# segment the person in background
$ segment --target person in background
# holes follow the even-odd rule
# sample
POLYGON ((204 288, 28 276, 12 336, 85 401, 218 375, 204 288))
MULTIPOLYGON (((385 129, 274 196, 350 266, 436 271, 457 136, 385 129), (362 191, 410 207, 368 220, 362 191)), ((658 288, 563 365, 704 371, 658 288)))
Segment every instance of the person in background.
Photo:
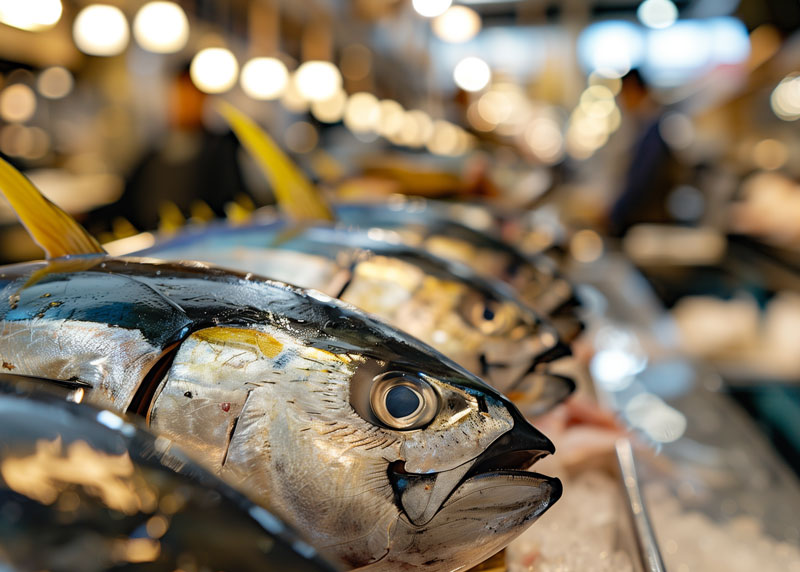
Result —
POLYGON ((241 172, 237 157, 239 143, 231 131, 220 134, 209 131, 202 120, 207 96, 194 86, 187 65, 173 79, 168 90, 167 110, 168 130, 140 160, 127 178, 124 193, 118 201, 91 213, 89 225, 96 233, 119 225, 122 219, 138 230, 169 229, 179 225, 184 218, 207 219, 225 216, 225 206, 234 201, 252 201, 241 172))
POLYGON ((623 236, 631 226, 640 223, 660 223, 673 222, 667 208, 666 199, 680 179, 680 165, 660 133, 659 125, 665 110, 651 95, 650 90, 637 69, 632 69, 623 77, 619 98, 623 111, 634 123, 637 135, 633 146, 629 154, 630 162, 622 182, 621 191, 611 208, 608 217, 608 233, 613 236, 623 236))

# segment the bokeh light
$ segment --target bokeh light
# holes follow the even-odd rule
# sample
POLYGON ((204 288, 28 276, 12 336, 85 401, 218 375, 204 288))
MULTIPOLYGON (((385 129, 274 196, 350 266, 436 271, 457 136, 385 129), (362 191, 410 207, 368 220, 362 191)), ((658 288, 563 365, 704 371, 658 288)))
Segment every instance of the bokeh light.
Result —
POLYGON ((347 102, 347 95, 344 90, 340 89, 331 97, 325 100, 313 101, 311 104, 311 113, 317 120, 323 123, 336 123, 342 120, 345 110, 347 102))
POLYGON ((579 59, 585 68, 592 71, 597 71, 608 77, 620 77, 632 68, 641 65, 645 52, 645 39, 641 28, 630 22, 624 21, 608 21, 591 24, 581 34, 578 41, 578 53, 579 59))
POLYGON ((553 164, 559 161, 563 156, 564 148, 564 140, 558 123, 554 118, 546 116, 541 116, 534 119, 527 127, 524 132, 524 139, 533 155, 544 164, 553 164))
POLYGON ((70 71, 63 67, 59 66, 53 66, 42 71, 37 80, 37 89, 42 96, 51 99, 59 99, 65 97, 72 91, 74 84, 74 80, 70 71))
POLYGON ((496 125, 485 120, 482 116, 479 109, 479 101, 473 101, 467 109, 467 119, 474 130, 485 132, 489 132, 494 129, 496 125))
POLYGON ((480 15, 473 10, 465 6, 458 5, 451 7, 432 21, 432 28, 435 34, 442 40, 449 43, 461 43, 469 41, 479 33, 482 25, 480 15))
POLYGON ((309 102, 300 91, 297 84, 297 78, 296 73, 289 75, 287 84, 280 100, 282 105, 288 110, 294 113, 306 113, 309 109, 309 102))
POLYGON ((452 5, 452 0, 412 0, 412 6, 417 13, 425 17, 432 18, 442 14, 452 5))
POLYGON ((800 77, 796 74, 790 74, 784 78, 772 92, 770 100, 771 107, 776 116, 785 121, 793 121, 800 118, 800 77))
POLYGON ((327 61, 305 61, 297 70, 295 77, 296 84, 299 91, 302 96, 309 101, 319 101, 326 100, 334 96, 339 89, 340 91, 342 84, 342 78, 337 66, 327 61))
POLYGON ((437 120, 433 122, 433 128, 432 135, 426 143, 426 146, 430 152, 439 155, 451 155, 456 154, 459 148, 460 138, 459 128, 452 124, 443 120, 437 120))
POLYGON ((186 14, 177 3, 165 1, 156 1, 145 4, 139 11, 134 19, 133 28, 134 37, 140 46, 146 50, 156 53, 176 53, 186 46, 189 36, 189 24, 186 14))
POLYGON ((249 96, 258 100, 270 100, 279 98, 286 90, 289 79, 289 73, 285 65, 281 60, 271 57, 258 57, 250 60, 243 66, 240 79, 242 89, 249 96))
POLYGON ((678 16, 678 10, 674 3, 670 0, 646 0, 640 4, 637 10, 637 16, 641 23, 650 28, 659 29, 666 28, 674 24, 678 16))
POLYGON ((491 71, 487 63, 478 57, 471 56, 463 59, 456 65, 453 74, 454 82, 463 90, 472 92, 479 91, 486 87, 489 83, 491 79, 491 71))
POLYGON ((197 53, 191 62, 190 73, 193 82, 201 91, 212 94, 227 92, 235 85, 238 73, 238 64, 234 54, 226 48, 205 48, 197 53))
POLYGON ((412 110, 405 112, 401 128, 397 135, 398 143, 404 145, 411 147, 419 147, 425 144, 429 140, 433 133, 433 122, 428 114, 421 110, 412 110))
POLYGON ((393 100, 381 100, 379 104, 380 116, 378 124, 378 133, 385 137, 390 138, 399 132, 403 125, 405 111, 399 103, 393 100))
POLYGON ((753 147, 753 159, 756 165, 765 170, 774 170, 778 169, 784 165, 788 158, 788 151, 786 145, 780 141, 768 138, 760 141, 753 147))
POLYGON ((0 117, 6 121, 16 123, 23 123, 32 118, 36 110, 36 97, 34 92, 29 86, 19 83, 8 85, 0 94, 0 117))
POLYGON ((9 26, 28 31, 41 31, 55 26, 61 18, 63 8, 60 0, 0 0, 0 22, 9 26))
POLYGON ((127 46, 130 35, 126 18, 122 11, 115 6, 95 4, 85 7, 77 16, 73 25, 73 38, 78 48, 83 52, 89 55, 100 56, 113 56, 121 53, 127 46))
POLYGON ((359 92, 350 96, 345 109, 344 122, 349 129, 355 133, 366 133, 377 130, 381 117, 381 108, 379 102, 375 96, 366 92, 359 92))
POLYGON ((42 159, 50 150, 50 137, 44 130, 38 127, 29 127, 18 124, 12 124, 4 127, 0 133, 0 151, 9 156, 22 158, 30 160, 42 159))
POLYGON ((484 121, 491 125, 495 126, 511 117, 513 110, 512 102, 507 93, 500 90, 491 90, 481 96, 477 103, 477 109, 480 116, 484 121))

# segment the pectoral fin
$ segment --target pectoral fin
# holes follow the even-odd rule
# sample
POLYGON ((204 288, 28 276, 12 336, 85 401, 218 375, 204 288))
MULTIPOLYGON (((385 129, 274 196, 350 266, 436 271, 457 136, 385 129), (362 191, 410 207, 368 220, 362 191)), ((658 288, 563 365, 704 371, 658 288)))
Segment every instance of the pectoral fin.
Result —
POLYGON ((45 197, 26 177, 6 161, 0 158, 0 190, 8 200, 20 221, 27 230, 34 241, 43 248, 48 258, 56 258, 70 255, 101 254, 106 253, 98 242, 72 217, 45 197))

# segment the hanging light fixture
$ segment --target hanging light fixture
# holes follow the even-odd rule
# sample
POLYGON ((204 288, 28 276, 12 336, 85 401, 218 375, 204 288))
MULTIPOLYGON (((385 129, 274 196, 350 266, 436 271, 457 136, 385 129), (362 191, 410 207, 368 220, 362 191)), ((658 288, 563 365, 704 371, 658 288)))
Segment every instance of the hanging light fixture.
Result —
POLYGON ((289 79, 289 73, 284 63, 279 59, 272 57, 257 57, 250 60, 243 66, 241 74, 240 81, 243 91, 252 98, 260 100, 271 100, 279 98, 285 92, 289 79))
POLYGON ((231 89, 236 83, 238 72, 238 62, 230 50, 218 47, 204 49, 197 53, 191 62, 190 73, 193 83, 202 91, 213 94, 222 93, 231 89))
POLYGON ((0 22, 9 26, 28 31, 41 31, 51 28, 57 24, 61 17, 63 9, 61 0, 0 0, 0 22))
POLYGON ((332 97, 335 93, 341 89, 342 83, 342 77, 337 67, 330 62, 317 60, 304 62, 297 70, 295 77, 298 89, 302 96, 309 101, 319 101, 326 100, 332 97))
POLYGON ((177 3, 165 1, 154 1, 146 4, 141 8, 134 19, 133 28, 134 37, 139 45, 146 50, 156 53, 176 53, 186 46, 189 36, 189 24, 186 14, 177 3))
POLYGON ((449 43, 461 43, 469 41, 477 35, 481 28, 482 24, 480 16, 475 10, 461 5, 451 7, 432 21, 432 28, 434 33, 442 40, 449 43))
POLYGON ((455 83, 462 89, 472 92, 479 91, 488 85, 491 79, 491 71, 487 63, 478 57, 471 56, 463 59, 458 63, 454 69, 453 75, 455 83))
POLYGON ((78 48, 83 52, 89 55, 100 56, 113 56, 121 53, 127 47, 130 35, 127 21, 123 13, 119 8, 109 5, 94 4, 86 7, 77 15, 73 27, 73 38, 78 48))

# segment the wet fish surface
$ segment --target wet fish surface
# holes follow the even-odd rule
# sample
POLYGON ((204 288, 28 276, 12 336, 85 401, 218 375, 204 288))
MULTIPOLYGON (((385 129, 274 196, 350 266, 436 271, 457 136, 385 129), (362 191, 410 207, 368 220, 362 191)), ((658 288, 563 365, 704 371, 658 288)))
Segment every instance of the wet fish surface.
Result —
POLYGON ((422 200, 407 200, 390 203, 344 203, 335 206, 335 213, 341 225, 352 228, 381 228, 391 230, 399 234, 405 242, 447 259, 455 260, 469 266, 482 275, 499 279, 511 285, 528 304, 542 315, 551 318, 556 324, 562 337, 569 342, 582 331, 582 323, 577 311, 580 305, 572 286, 560 273, 553 262, 543 256, 525 255, 512 246, 489 234, 448 218, 448 209, 435 208, 436 203, 422 200))
POLYGON ((568 380, 536 371, 537 366, 570 354, 568 346, 560 341, 556 329, 517 297, 514 291, 504 283, 478 274, 468 266, 440 258, 396 240, 392 231, 347 229, 321 224, 294 225, 282 220, 233 227, 220 225, 190 230, 134 255, 153 256, 160 258, 198 260, 242 271, 247 271, 324 292, 378 316, 427 343, 476 374, 504 393, 535 377, 555 387, 553 393, 565 398, 575 386, 568 380))
POLYGON ((167 439, 151 435, 141 425, 112 412, 77 403, 86 386, 70 381, 61 386, 52 381, 0 373, 0 567, 4 570, 48 570, 59 572, 146 569, 155 572, 171 572, 179 568, 196 570, 332 572, 337 569, 280 519, 254 503, 191 460, 167 439))
POLYGON ((306 536, 318 547, 352 566, 380 570, 410 569, 447 570, 475 564, 503 547, 561 496, 560 481, 525 470, 537 459, 554 451, 551 441, 530 425, 506 398, 473 375, 415 339, 325 295, 252 276, 212 268, 202 264, 88 256, 0 268, 0 360, 5 371, 83 383, 89 404, 144 416, 153 431, 172 440, 306 536))

